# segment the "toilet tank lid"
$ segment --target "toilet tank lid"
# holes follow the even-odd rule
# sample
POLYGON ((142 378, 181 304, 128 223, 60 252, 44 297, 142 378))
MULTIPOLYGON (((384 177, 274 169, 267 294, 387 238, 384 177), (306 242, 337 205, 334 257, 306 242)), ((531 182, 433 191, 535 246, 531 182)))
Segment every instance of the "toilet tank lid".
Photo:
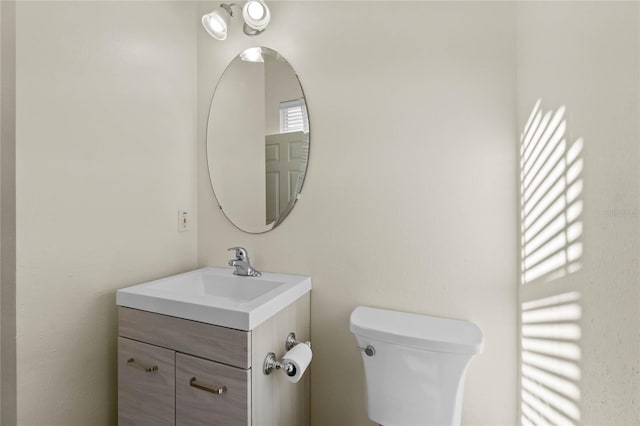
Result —
POLYGON ((452 319, 360 306, 353 310, 350 319, 350 329, 353 334, 393 344, 439 352, 474 354, 481 352, 483 348, 483 338, 481 330, 473 323, 468 321, 452 319))

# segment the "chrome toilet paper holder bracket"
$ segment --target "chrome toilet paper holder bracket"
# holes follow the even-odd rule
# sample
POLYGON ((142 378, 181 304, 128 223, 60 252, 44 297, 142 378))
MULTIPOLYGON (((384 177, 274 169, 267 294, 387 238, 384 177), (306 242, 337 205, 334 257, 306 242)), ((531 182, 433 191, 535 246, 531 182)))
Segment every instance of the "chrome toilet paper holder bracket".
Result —
MULTIPOLYGON (((268 375, 274 370, 282 369, 290 378, 296 375, 296 367, 291 363, 284 363, 276 359, 275 353, 269 352, 266 357, 263 366, 263 374, 268 375)), ((289 351, 298 344, 304 344, 311 348, 311 342, 297 340, 294 332, 290 332, 285 339, 285 350, 289 351)))
POLYGON ((311 342, 309 341, 303 341, 305 342, 296 339, 296 336, 294 332, 290 332, 287 336, 285 340, 285 347, 286 351, 288 351, 298 344, 304 344, 311 348, 311 342))
POLYGON ((263 373, 268 376, 272 371, 280 369, 284 370, 287 375, 291 377, 296 374, 296 370, 295 366, 291 363, 283 363, 277 360, 274 352, 269 352, 266 357, 263 366, 263 373))

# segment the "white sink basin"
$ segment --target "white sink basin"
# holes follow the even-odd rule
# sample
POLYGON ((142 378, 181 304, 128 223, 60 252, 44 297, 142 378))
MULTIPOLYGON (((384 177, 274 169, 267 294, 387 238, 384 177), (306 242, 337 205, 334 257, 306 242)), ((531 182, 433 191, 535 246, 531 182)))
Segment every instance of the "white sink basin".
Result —
POLYGON ((250 331, 311 290, 311 277, 272 273, 263 273, 261 277, 243 277, 232 275, 234 269, 208 267, 118 290, 116 301, 117 305, 221 326, 250 331))

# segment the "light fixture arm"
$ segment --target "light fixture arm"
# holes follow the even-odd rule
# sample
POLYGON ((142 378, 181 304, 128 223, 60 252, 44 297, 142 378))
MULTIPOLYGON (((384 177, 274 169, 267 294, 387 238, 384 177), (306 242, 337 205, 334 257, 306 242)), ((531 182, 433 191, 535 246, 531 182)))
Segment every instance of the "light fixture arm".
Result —
POLYGON ((236 6, 237 7, 241 10, 242 8, 239 4, 235 3, 224 3, 220 4, 220 7, 224 9, 229 13, 231 17, 235 16, 233 15, 232 6, 236 6))
POLYGON ((245 35, 251 36, 255 36, 258 35, 264 31, 265 30, 257 30, 250 27, 245 23, 244 23, 243 27, 243 31, 245 35))

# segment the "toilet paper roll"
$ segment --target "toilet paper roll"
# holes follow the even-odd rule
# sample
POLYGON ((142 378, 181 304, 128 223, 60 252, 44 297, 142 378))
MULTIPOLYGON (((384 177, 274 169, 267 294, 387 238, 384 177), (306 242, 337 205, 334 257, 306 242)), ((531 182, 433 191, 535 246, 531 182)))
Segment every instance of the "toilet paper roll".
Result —
POLYGON ((310 347, 303 343, 299 343, 283 355, 282 364, 289 364, 293 365, 293 369, 290 371, 285 371, 288 380, 293 383, 300 381, 304 373, 312 360, 312 351, 310 347))

